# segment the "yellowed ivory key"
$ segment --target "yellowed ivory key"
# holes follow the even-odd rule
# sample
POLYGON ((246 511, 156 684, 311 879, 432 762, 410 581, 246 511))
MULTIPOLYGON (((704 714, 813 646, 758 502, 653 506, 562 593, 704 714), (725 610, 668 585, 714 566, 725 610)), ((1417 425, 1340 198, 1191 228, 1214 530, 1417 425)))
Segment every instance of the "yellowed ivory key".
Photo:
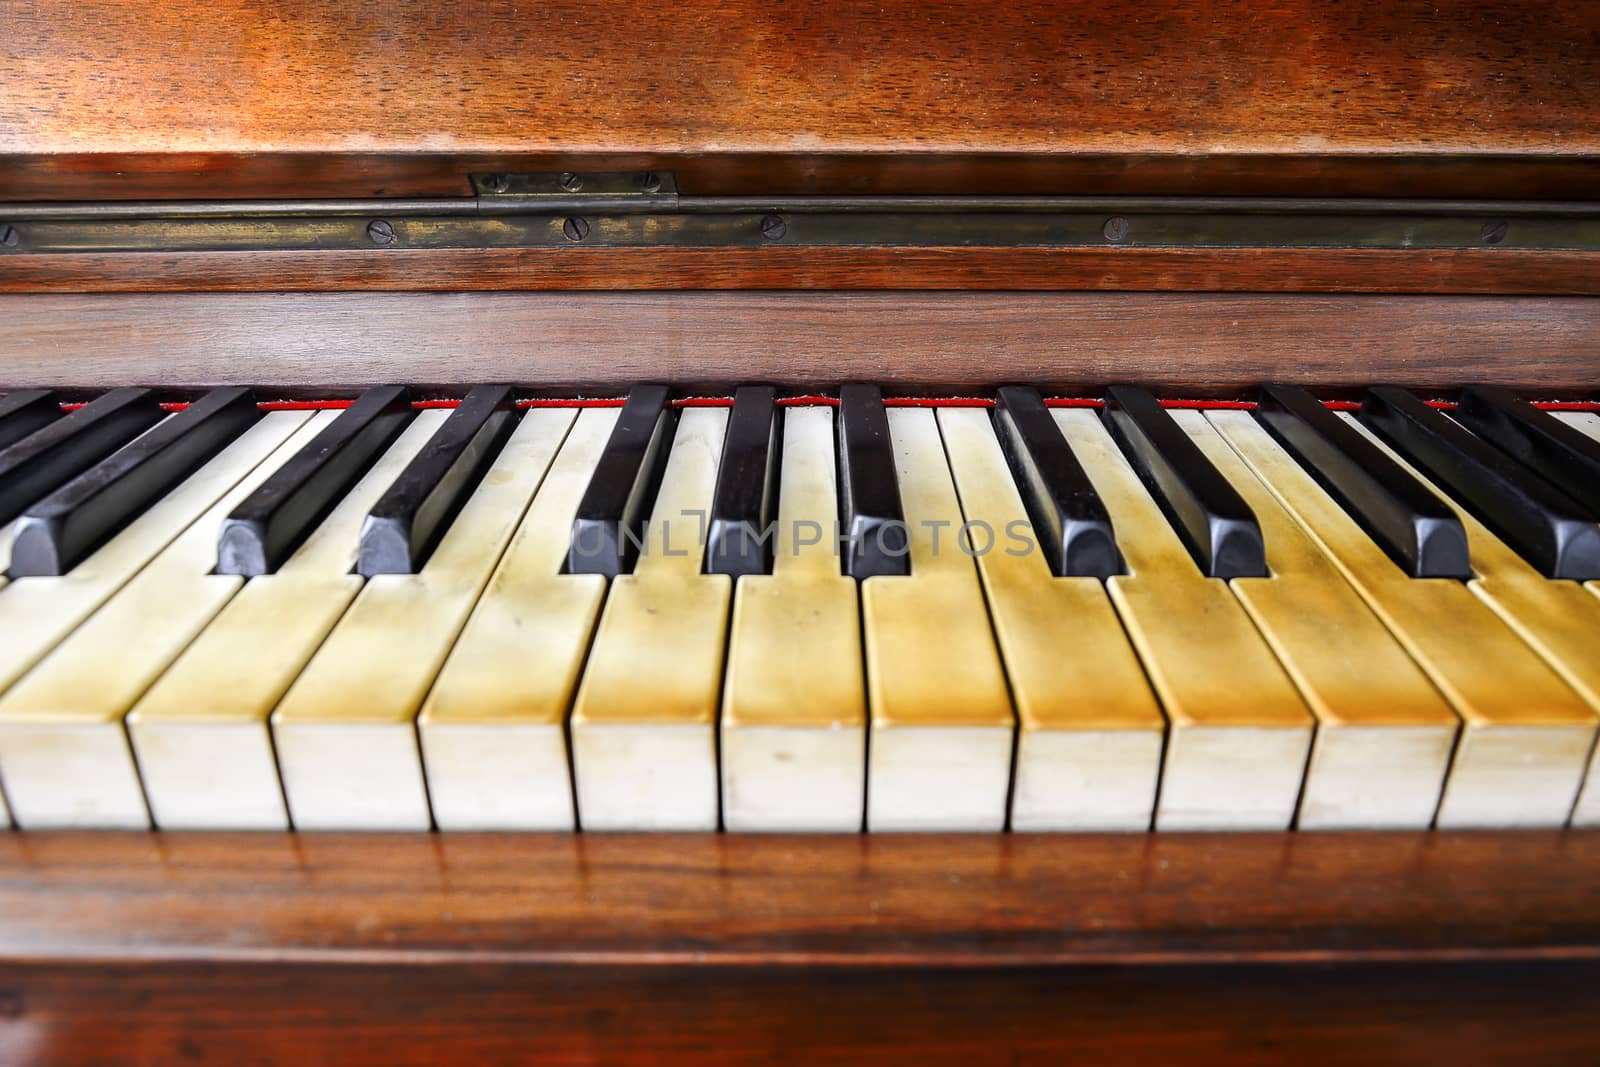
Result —
POLYGON ((135 706, 127 721, 154 821, 157 827, 183 829, 283 829, 289 826, 268 721, 270 713, 359 592, 363 581, 352 573, 362 519, 382 493, 445 420, 448 411, 422 411, 277 572, 252 578, 135 706))
POLYGON ((1015 718, 973 558, 958 542, 963 518, 933 411, 898 407, 887 413, 910 544, 910 575, 868 577, 861 589, 870 718, 867 818, 869 831, 998 831, 1004 827, 1015 718))
POLYGON ((635 571, 613 579, 570 722, 580 823, 586 828, 600 830, 715 830, 719 822, 715 726, 732 583, 728 576, 701 573, 708 518, 728 413, 725 409, 693 408, 682 411, 635 571))
POLYGON ((575 824, 565 720, 607 586, 600 575, 561 573, 574 514, 618 416, 616 410, 592 409, 581 412, 425 701, 418 721, 429 793, 436 824, 443 830, 572 830, 575 824))
MULTIPOLYGON (((1546 578, 1467 511, 1450 501, 1467 533, 1470 555, 1476 577, 1467 586, 1487 604, 1585 700, 1592 712, 1600 714, 1600 601, 1576 582, 1546 578)), ((1576 825, 1600 825, 1600 764, 1591 763, 1588 779, 1572 816, 1576 825)), ((1438 494, 1439 490, 1427 478, 1369 433, 1369 437, 1438 494)), ((1350 422, 1365 434, 1367 430, 1351 417, 1350 422)))
POLYGON ((1595 728, 1594 715, 1571 688, 1459 580, 1409 578, 1387 555, 1250 416, 1235 413, 1213 413, 1207 417, 1279 501, 1318 544, 1452 704, 1463 724, 1437 817, 1439 828, 1560 825, 1566 821, 1581 781, 1595 728))
POLYGON ((790 407, 784 414, 778 523, 774 538, 773 574, 740 577, 736 586, 721 723, 721 751, 724 824, 732 831, 858 831, 862 828, 866 743, 866 703, 856 582, 842 574, 835 544, 838 516, 833 411, 827 406, 790 407))
POLYGON ((1292 823, 1314 723, 1296 689, 1225 583, 1205 578, 1094 412, 1058 409, 1054 417, 1100 495, 1112 519, 1128 573, 1108 579, 1108 590, 1171 723, 1155 820, 1157 830, 1284 829, 1292 823))
POLYGON ((1166 722, 1101 581, 1093 577, 1055 578, 1033 532, 987 411, 949 408, 937 414, 968 530, 967 542, 975 554, 1019 720, 1010 823, 1013 830, 1145 830, 1151 826, 1166 722))
MULTIPOLYGON (((1199 411, 1179 411, 1173 417, 1249 505, 1262 530, 1271 577, 1233 579, 1229 584, 1283 664, 1319 722, 1306 772, 1297 824, 1302 829, 1427 829, 1434 820, 1460 721, 1448 703, 1338 570, 1199 411)), ((1227 412, 1228 417, 1251 418, 1246 412, 1227 412)))
POLYGON ((230 510, 337 415, 329 412, 278 424, 297 430, 235 484, 0 699, 0 770, 18 823, 24 827, 146 827, 150 820, 122 719, 137 700, 244 583, 241 577, 212 574, 217 529, 230 510))
POLYGON ((428 829, 431 823, 414 720, 431 685, 574 419, 573 412, 551 409, 526 414, 418 573, 383 575, 371 578, 274 712, 271 720, 291 820, 298 829, 428 829))
POLYGON ((214 503, 312 417, 305 411, 270 413, 64 576, 22 578, 0 591, 0 657, 0 693, 13 684, 214 503))

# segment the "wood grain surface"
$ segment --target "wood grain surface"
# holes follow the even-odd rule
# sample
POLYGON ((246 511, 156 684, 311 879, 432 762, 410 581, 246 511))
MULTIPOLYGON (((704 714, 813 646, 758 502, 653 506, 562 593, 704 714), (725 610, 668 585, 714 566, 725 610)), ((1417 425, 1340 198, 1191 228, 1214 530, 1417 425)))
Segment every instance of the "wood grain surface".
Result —
POLYGON ((879 381, 899 390, 986 388, 1003 382, 1032 382, 1069 396, 1119 380, 1149 384, 1173 395, 1233 395, 1264 380, 1288 380, 1338 391, 1382 380, 1430 389, 1477 381, 1525 388, 1537 398, 1592 394, 1600 383, 1600 300, 1589 298, 1440 297, 1093 293, 425 293, 14 295, 0 299, 0 388, 142 384, 194 387, 243 382, 298 395, 388 381, 446 387, 481 381, 503 381, 560 391, 613 392, 636 381, 663 380, 693 389, 756 381, 822 389, 847 380, 879 381))
POLYGON ((0 292, 375 291, 552 290, 831 290, 1380 292, 1456 294, 1600 295, 1600 253, 1503 249, 1412 250, 1380 249, 929 247, 844 247, 700 248, 569 248, 246 252, 9 254, 0 259, 0 292))
POLYGON ((1119 0, 1089 5, 1060 0, 790 4, 745 0, 668 5, 641 0, 490 0, 469 4, 318 0, 270 10, 247 0, 95 0, 69 5, 12 0, 0 4, 0 197, 61 199, 142 196, 390 195, 464 192, 470 171, 670 167, 686 192, 949 191, 1591 196, 1600 155, 1600 13, 1593 4, 1363 0, 1334 6, 1311 0, 1119 0))
POLYGON ((1593 988, 1600 971, 1600 834, 1517 833, 886 837, 40 834, 0 834, 0 1057, 9 1063, 294 1063, 298 1064, 890 1062, 948 1064, 1093 1062, 1326 1063, 1584 1063, 1600 1055, 1593 988))

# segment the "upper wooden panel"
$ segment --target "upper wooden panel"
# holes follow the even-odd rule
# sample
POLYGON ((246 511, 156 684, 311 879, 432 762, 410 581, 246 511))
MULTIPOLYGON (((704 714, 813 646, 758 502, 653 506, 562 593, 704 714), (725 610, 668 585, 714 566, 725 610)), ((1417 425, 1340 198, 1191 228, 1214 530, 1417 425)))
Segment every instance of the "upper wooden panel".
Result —
POLYGON ((398 4, 377 0, 315 0, 281 7, 240 0, 88 0, 70 5, 0 1, 0 196, 11 198, 464 194, 469 171, 672 167, 687 194, 820 191, 1587 196, 1600 181, 1600 6, 1592 4, 1164 0, 802 3, 531 0, 398 4))

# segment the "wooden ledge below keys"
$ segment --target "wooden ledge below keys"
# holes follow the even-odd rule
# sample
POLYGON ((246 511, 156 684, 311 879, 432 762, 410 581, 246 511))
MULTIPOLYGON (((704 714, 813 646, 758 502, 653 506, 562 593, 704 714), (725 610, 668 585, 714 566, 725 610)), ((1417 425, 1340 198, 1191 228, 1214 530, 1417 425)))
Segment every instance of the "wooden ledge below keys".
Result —
POLYGON ((996 1062, 1391 1063, 1422 1047, 1443 1063, 1595 1063, 1600 1053, 1590 993, 1600 975, 1600 833, 1499 833, 848 836, 582 835, 0 834, 0 1054, 9 1062, 91 1063, 137 1048, 139 1062, 302 1062, 307 1047, 352 1066, 539 1059, 553 1063, 911 1062, 939 1065, 996 1062))

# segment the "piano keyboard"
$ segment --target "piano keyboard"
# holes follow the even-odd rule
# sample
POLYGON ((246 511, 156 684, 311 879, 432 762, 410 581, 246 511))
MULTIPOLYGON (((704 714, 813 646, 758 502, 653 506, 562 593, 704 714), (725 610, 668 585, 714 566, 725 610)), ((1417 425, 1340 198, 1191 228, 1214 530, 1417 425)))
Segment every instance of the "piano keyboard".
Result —
POLYGON ((0 396, 0 772, 9 820, 20 828, 473 830, 1004 831, 1600 826, 1600 786, 1592 758, 1600 702, 1600 413, 1540 408, 1497 388, 1468 388, 1450 405, 1375 386, 1358 405, 1325 405, 1297 387, 1266 386, 1255 404, 1171 405, 1121 385, 1094 402, 1053 400, 1014 386, 982 399, 898 402, 863 384, 823 399, 742 387, 731 400, 672 400, 666 387, 643 385, 621 402, 520 400, 508 386, 475 387, 458 403, 416 402, 398 386, 371 390, 348 404, 258 404, 248 389, 220 389, 183 406, 143 389, 116 389, 76 406, 42 390, 0 396))

